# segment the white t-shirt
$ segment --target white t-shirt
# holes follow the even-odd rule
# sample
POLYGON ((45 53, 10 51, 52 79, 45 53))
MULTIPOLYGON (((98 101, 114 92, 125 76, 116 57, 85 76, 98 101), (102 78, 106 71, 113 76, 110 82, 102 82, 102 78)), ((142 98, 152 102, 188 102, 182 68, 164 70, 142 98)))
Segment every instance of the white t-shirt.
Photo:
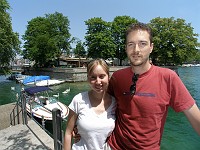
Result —
POLYGON ((115 126, 115 115, 116 103, 114 97, 112 97, 112 103, 107 110, 103 113, 99 115, 94 112, 91 106, 88 94, 88 92, 84 92, 77 94, 73 99, 69 106, 69 108, 75 112, 77 115, 78 113, 78 118, 76 124, 77 124, 78 132, 81 136, 81 138, 79 142, 73 144, 72 149, 75 150, 102 150, 106 140, 113 130, 115 126))

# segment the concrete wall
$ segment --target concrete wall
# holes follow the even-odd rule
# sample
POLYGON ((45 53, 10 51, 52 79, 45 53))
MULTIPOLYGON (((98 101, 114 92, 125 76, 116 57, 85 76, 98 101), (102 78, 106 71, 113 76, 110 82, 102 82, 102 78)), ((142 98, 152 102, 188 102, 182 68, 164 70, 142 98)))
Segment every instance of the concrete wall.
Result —
MULTIPOLYGON (((87 79, 87 72, 86 68, 58 68, 54 67, 56 68, 40 68, 36 69, 30 68, 26 68, 24 71, 26 75, 46 75, 50 76, 51 79, 60 79, 65 80, 69 82, 77 82, 86 81, 87 79)), ((114 66, 110 67, 110 74, 111 76, 113 72, 120 69, 127 67, 128 66, 123 66, 113 67, 114 66)))

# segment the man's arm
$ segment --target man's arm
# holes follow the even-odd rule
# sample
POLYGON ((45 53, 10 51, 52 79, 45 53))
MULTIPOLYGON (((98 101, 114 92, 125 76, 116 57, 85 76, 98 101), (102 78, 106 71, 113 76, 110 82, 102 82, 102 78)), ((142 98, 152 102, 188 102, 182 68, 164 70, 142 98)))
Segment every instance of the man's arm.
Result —
POLYGON ((199 135, 200 135, 200 111, 197 105, 195 103, 193 106, 188 109, 183 111, 187 118, 191 124, 192 126, 199 135))
POLYGON ((73 130, 72 135, 72 136, 74 140, 74 143, 76 143, 80 141, 81 137, 79 133, 78 132, 77 126, 76 124, 73 130))

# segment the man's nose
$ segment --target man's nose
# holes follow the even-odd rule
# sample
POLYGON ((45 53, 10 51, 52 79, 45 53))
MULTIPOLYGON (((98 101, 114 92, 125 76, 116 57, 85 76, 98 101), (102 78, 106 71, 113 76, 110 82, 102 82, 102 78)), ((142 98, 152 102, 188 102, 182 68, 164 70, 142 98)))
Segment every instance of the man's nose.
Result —
POLYGON ((136 51, 140 51, 140 49, 139 44, 135 44, 134 50, 136 51))

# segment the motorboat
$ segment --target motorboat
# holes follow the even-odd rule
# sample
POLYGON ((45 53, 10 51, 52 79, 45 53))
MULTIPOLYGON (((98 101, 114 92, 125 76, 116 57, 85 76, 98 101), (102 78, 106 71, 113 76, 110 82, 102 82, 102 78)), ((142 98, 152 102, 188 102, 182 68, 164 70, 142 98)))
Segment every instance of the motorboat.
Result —
POLYGON ((64 80, 50 79, 49 80, 45 80, 37 82, 36 85, 37 86, 47 86, 58 85, 65 82, 64 80))
POLYGON ((24 85, 29 85, 33 84, 33 85, 37 83, 39 81, 49 80, 50 78, 50 76, 47 76, 42 75, 38 76, 30 76, 24 79, 22 82, 24 85))
POLYGON ((29 85, 42 86, 51 86, 60 84, 65 82, 65 80, 51 79, 50 80, 50 76, 47 76, 41 75, 39 76, 30 76, 24 79, 22 83, 25 85, 29 85))
POLYGON ((21 72, 12 72, 11 75, 6 79, 11 80, 17 80, 15 79, 19 78, 23 76, 21 72))
POLYGON ((26 109, 28 113, 37 118, 47 120, 52 120, 52 110, 55 108, 59 109, 61 112, 61 116, 62 118, 66 118, 68 116, 69 110, 68 106, 67 106, 58 100, 58 97, 52 96, 54 95, 50 96, 49 92, 53 90, 48 87, 44 86, 36 86, 32 87, 26 88, 22 91, 23 96, 26 100, 26 109))

